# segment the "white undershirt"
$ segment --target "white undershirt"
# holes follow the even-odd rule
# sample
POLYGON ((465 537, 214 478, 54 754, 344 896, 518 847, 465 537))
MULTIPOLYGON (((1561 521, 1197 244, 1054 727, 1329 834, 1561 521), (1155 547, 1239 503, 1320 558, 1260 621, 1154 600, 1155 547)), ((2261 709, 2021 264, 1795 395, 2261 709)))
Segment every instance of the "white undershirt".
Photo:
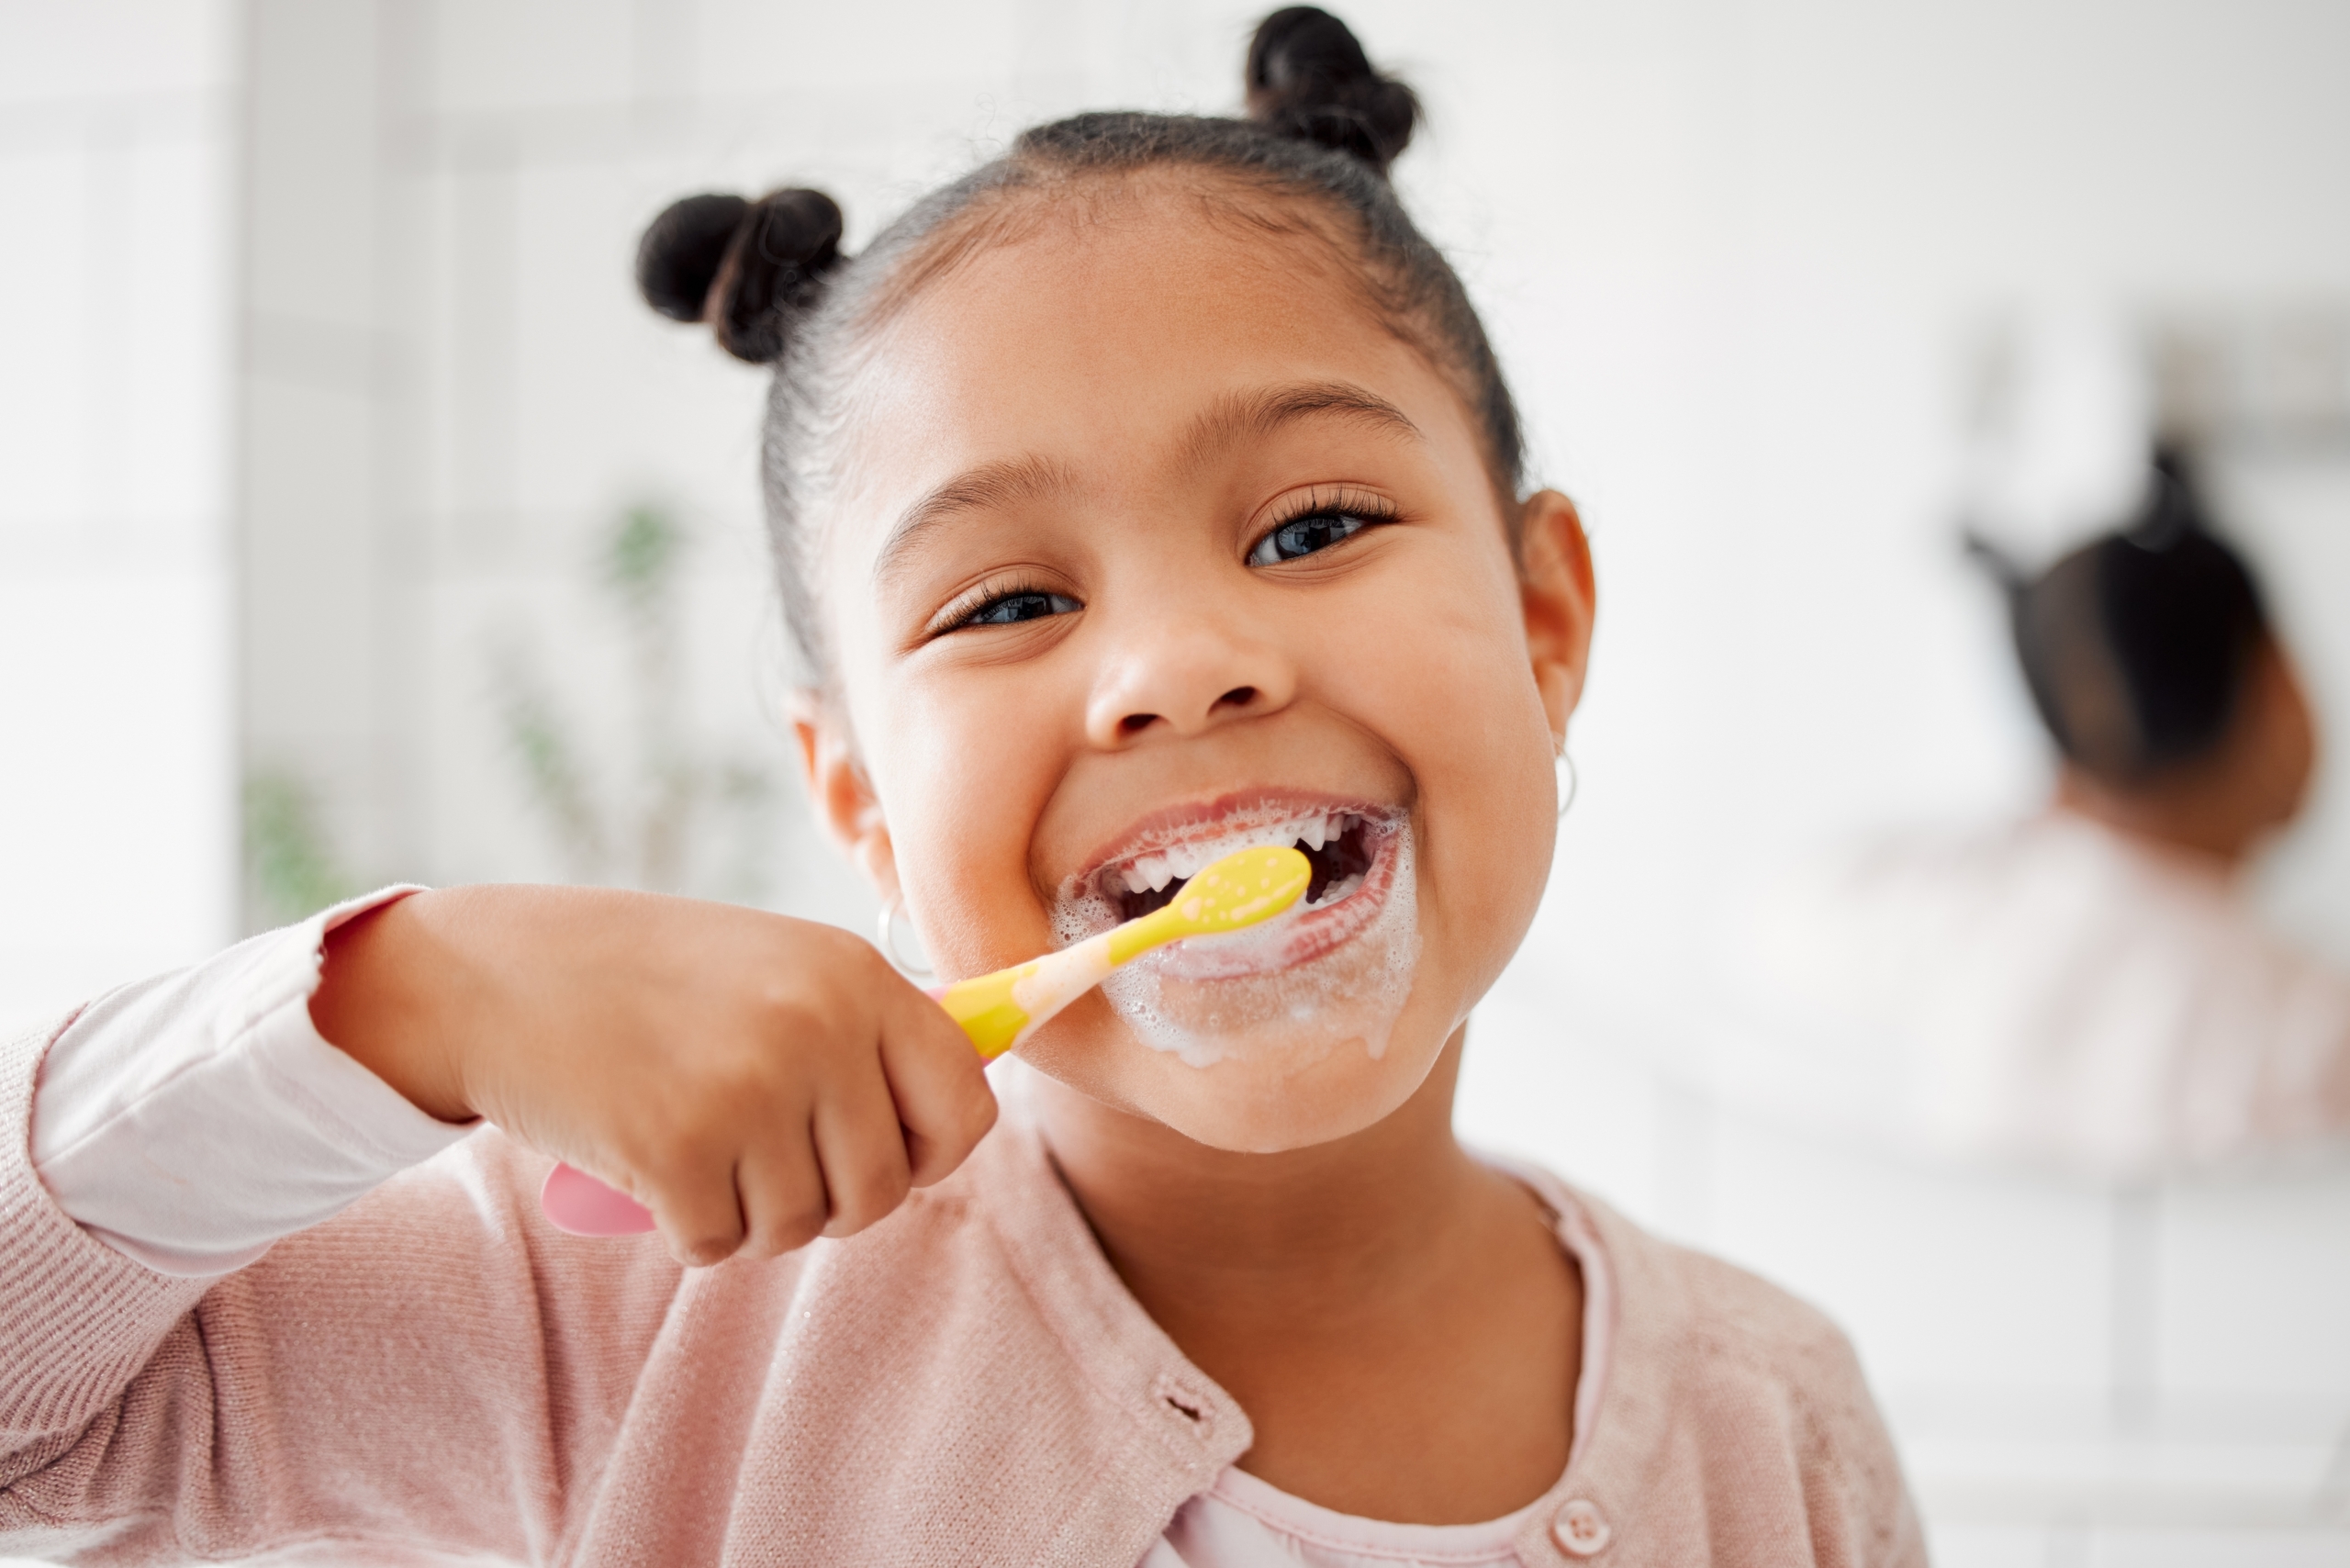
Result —
MULTIPOLYGON (((31 1134, 33 1166, 62 1209, 97 1239, 159 1272, 182 1277, 217 1277, 250 1264, 279 1238, 326 1220, 387 1178, 452 1146, 474 1128, 436 1121, 317 1033, 307 1004, 319 980, 325 933, 355 914, 416 890, 397 887, 341 905, 297 925, 252 938, 199 965, 117 989, 88 1007, 48 1049, 35 1092, 31 1134)), ((1401 1525, 1334 1513, 1229 1467, 1210 1490, 1188 1500, 1137 1568, 1378 1568, 1431 1562, 1465 1568, 1513 1561, 1513 1541, 1536 1505, 1503 1518, 1465 1526, 1401 1525)), ((1561 1244, 1578 1263, 1584 1287, 1584 1342, 1575 1413, 1575 1446, 1590 1431, 1605 1374, 1614 1305, 1605 1256, 1580 1211, 1556 1216, 1561 1244)))

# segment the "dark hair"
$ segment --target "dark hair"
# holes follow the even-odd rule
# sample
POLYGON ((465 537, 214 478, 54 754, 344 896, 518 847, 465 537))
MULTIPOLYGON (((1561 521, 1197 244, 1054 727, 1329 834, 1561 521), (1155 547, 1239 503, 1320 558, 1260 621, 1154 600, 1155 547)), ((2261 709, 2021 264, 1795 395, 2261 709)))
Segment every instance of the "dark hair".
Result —
POLYGON ((1323 242, 1343 254, 1378 316, 1451 378, 1475 418, 1515 547, 1524 443, 1514 403, 1479 319, 1451 266, 1409 219, 1385 174, 1407 143, 1420 109, 1409 88, 1377 73, 1342 21, 1312 6, 1277 10, 1258 27, 1245 65, 1248 119, 1118 112, 1084 114, 1027 129, 1006 154, 916 202, 854 260, 841 254, 839 208, 817 191, 782 189, 753 202, 720 196, 688 196, 663 212, 644 233, 636 267, 646 302, 672 319, 708 321, 730 353, 776 368, 765 432, 765 495, 778 579, 792 633, 813 674, 825 670, 819 621, 809 590, 807 523, 814 499, 831 481, 832 440, 843 419, 837 394, 854 347, 914 291, 1010 225, 1015 198, 1077 193, 1082 182, 1162 167, 1197 169, 1232 183, 1244 198, 1230 205, 1253 226, 1323 242), (1248 194, 1275 196, 1292 210, 1267 213, 1248 194))
POLYGON ((2258 588, 2246 563, 2215 533, 2184 453, 2167 444, 2157 449, 2144 499, 2126 524, 2072 552, 2033 578, 1980 539, 1969 538, 1969 549, 2000 578, 2007 593, 2015 649, 2038 713, 2065 757, 2104 782, 2130 788, 2209 754, 2221 744, 2236 714, 2256 655, 2272 633, 2258 588))

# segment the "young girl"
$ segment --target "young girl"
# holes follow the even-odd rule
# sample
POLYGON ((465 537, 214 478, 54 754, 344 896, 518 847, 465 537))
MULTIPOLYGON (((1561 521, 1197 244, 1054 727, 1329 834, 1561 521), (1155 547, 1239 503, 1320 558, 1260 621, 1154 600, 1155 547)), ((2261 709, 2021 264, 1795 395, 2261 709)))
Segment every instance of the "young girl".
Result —
POLYGON ((1522 489, 1516 415, 1474 312, 1384 181, 1416 110, 1332 17, 1300 8, 1267 19, 1248 62, 1249 120, 1093 114, 1029 130, 1007 156, 923 200, 852 262, 833 204, 812 191, 682 202, 654 226, 640 263, 648 299, 776 369, 765 469, 779 577, 812 678, 797 729, 817 808, 948 977, 1001 968, 1167 902, 1188 870, 1246 843, 1297 843, 1316 870, 1306 905, 1257 934, 1144 960, 1037 1035, 1004 1115, 961 1032, 869 946, 839 932, 742 909, 581 889, 396 890, 107 997, 7 1049, 0 1246, 0 1547, 124 1562, 297 1551, 341 1562, 481 1554, 532 1562, 1178 1564, 1919 1562, 1923 1553, 1892 1451, 1844 1341, 1818 1316, 1743 1273, 1656 1241, 1549 1176, 1472 1158, 1449 1128, 1465 1017, 1523 936, 1551 863, 1557 753, 1584 671, 1595 599, 1583 532, 1564 496, 1522 489), (656 1214, 661 1240, 583 1240, 548 1226, 536 1193, 556 1156, 625 1188, 656 1214))

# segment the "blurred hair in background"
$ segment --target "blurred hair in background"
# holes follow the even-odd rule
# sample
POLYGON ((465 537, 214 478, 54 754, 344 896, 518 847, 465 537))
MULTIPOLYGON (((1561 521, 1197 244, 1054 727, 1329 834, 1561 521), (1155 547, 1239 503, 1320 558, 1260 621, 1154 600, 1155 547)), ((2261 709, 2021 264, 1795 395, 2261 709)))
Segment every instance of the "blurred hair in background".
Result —
MULTIPOLYGON (((1950 1163, 1790 1112, 1741 1077, 1754 1025, 1712 956, 1733 890, 1877 828, 2016 820, 2060 796, 2084 823, 2199 756, 2274 671, 2297 671, 2314 734, 2350 734, 2350 11, 2315 0, 2179 4, 1707 0, 1660 6, 1364 0, 1346 16, 1423 95, 1430 121, 1398 185, 1475 292, 1523 405, 1536 476, 1574 494, 1593 528, 1604 610, 1589 698, 1571 737, 1582 783, 1541 921, 1476 1024, 1460 1114, 1474 1137, 1539 1155, 1654 1225, 1743 1260, 1822 1302, 1854 1331, 1948 1562, 2343 1562, 2350 1536, 2350 1176, 2337 1159, 2186 1176, 2134 1156, 2087 1178, 1950 1163), (2132 617, 2190 559, 2194 621, 2218 655, 2178 674, 2132 617), (2088 553, 2140 498, 2154 438, 2180 441, 2211 526, 2168 531, 2174 494, 2088 553), (2004 608, 1953 557, 1959 519, 2019 563, 2029 679, 2018 678, 2004 608)), ((870 925, 870 898, 808 828, 775 714, 786 653, 756 518, 759 374, 643 312, 632 274, 637 233, 676 192, 818 185, 841 196, 852 252, 908 198, 1041 118, 1092 106, 1229 108, 1229 62, 1263 7, 1200 0, 911 0, 863 6, 734 0, 0 0, 0 1013, 69 1000, 383 879, 576 879, 665 887, 870 925)), ((2350 963, 2350 778, 2321 767, 2295 826, 2244 861, 2244 900, 2314 962, 2350 963)), ((1877 1037, 1818 1104, 1893 1059, 1877 1037)))
MULTIPOLYGON (((2179 447, 2167 442, 2156 450, 2144 499, 2124 525, 2077 547, 2035 577, 1979 536, 1965 542, 2005 589, 2018 662, 2036 710, 2067 769, 2107 790, 2139 794, 2221 748, 2242 709, 2259 661, 2277 648, 2260 592, 2242 557, 2218 537, 2179 447)), ((2281 827, 2298 807, 2308 772, 2307 760, 2289 780, 2283 812, 2262 827, 2281 827)))

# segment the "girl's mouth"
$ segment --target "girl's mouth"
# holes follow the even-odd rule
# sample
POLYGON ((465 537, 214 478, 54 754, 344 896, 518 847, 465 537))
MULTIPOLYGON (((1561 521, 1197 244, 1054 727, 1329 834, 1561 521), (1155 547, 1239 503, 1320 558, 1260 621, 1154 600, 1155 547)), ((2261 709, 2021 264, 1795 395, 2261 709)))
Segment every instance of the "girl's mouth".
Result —
MULTIPOLYGON (((1294 799, 1235 802, 1146 832, 1115 857, 1066 885, 1061 904, 1071 914, 1080 906, 1094 912, 1082 924, 1097 929, 1150 913, 1172 901, 1191 878, 1225 855, 1260 846, 1292 846, 1307 857, 1313 875, 1304 897, 1292 912, 1250 931, 1183 942, 1147 961, 1171 979, 1213 980, 1290 969, 1322 957, 1364 930, 1377 918, 1394 883, 1405 817, 1400 810, 1364 803, 1301 803, 1294 799)), ((1063 940, 1091 933, 1069 929, 1063 940)))
POLYGON ((1188 880, 1216 859, 1242 848, 1289 843, 1307 857, 1313 877, 1302 903, 1307 909, 1326 908, 1360 890, 1377 856, 1370 819, 1354 812, 1332 812, 1264 828, 1246 829, 1201 842, 1179 844, 1106 868, 1097 875, 1122 921, 1142 917, 1171 902, 1188 880))

